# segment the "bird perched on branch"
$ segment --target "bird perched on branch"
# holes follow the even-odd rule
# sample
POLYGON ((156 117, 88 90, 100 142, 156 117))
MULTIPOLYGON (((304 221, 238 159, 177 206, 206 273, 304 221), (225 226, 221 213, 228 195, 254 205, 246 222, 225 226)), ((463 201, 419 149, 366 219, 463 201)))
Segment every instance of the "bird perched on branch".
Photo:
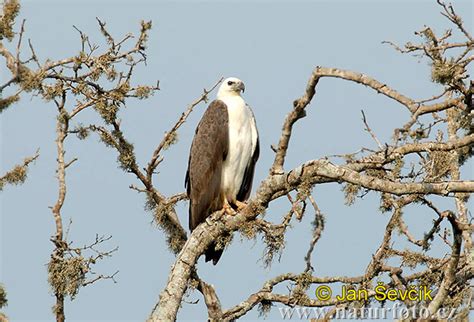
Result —
MULTIPOLYGON (((237 78, 231 77, 224 80, 219 88, 216 99, 210 103, 197 127, 190 151, 185 183, 187 194, 190 200, 189 215, 189 229, 193 230, 211 214, 215 211, 222 209, 227 213, 234 214, 234 208, 238 210, 245 206, 245 202, 250 195, 256 162, 259 156, 259 139, 255 119, 252 111, 241 96, 245 89, 244 83, 237 78)), ((212 260, 215 266, 223 252, 223 248, 217 249, 214 241, 205 252, 206 262, 212 260)))

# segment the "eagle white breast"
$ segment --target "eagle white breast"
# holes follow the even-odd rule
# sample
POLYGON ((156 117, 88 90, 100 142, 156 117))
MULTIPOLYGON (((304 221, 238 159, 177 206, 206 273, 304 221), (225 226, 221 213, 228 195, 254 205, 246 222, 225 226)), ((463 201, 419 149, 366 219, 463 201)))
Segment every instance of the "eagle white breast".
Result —
POLYGON ((257 142, 257 131, 254 117, 252 112, 248 106, 240 95, 227 95, 218 95, 217 98, 225 103, 227 107, 229 120, 229 148, 227 157, 223 164, 222 179, 222 191, 224 191, 226 199, 230 202, 234 202, 241 186, 245 171, 249 163, 250 158, 255 150, 257 142))

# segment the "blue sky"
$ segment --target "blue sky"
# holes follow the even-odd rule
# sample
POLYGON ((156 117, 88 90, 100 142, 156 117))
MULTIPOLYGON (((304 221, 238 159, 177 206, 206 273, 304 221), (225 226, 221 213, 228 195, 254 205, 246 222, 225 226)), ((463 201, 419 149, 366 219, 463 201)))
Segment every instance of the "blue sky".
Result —
MULTIPOLYGON (((266 177, 274 156, 269 145, 277 143, 283 119, 292 107, 292 101, 303 93, 308 77, 315 66, 337 67, 366 73, 416 99, 426 98, 441 91, 440 86, 431 83, 429 66, 418 58, 400 54, 381 42, 387 39, 401 44, 416 40, 413 32, 429 24, 439 33, 451 27, 441 15, 435 1, 278 1, 233 2, 195 1, 166 2, 154 1, 23 1, 20 19, 26 18, 26 37, 31 39, 41 60, 57 59, 76 54, 81 45, 73 24, 89 35, 91 40, 104 46, 95 18, 105 21, 111 33, 118 38, 126 33, 138 31, 140 20, 152 20, 147 65, 136 69, 135 82, 153 84, 159 79, 161 90, 146 101, 129 101, 120 114, 126 135, 134 143, 138 161, 144 166, 165 131, 172 126, 186 106, 222 76, 237 76, 246 83, 245 99, 253 109, 260 132, 261 156, 256 168, 254 188, 266 177)), ((105 147, 92 135, 86 142, 69 137, 66 146, 68 159, 79 158, 68 170, 68 195, 64 210, 64 222, 72 221, 69 238, 80 246, 92 241, 96 233, 114 236, 107 245, 120 248, 114 256, 98 264, 96 270, 101 273, 112 273, 118 269, 117 284, 107 281, 82 289, 74 301, 65 303, 68 321, 141 321, 147 317, 166 281, 174 256, 167 250, 163 235, 152 223, 152 215, 144 210, 144 197, 129 189, 129 184, 138 184, 134 177, 118 169, 115 152, 105 147)), ((57 193, 55 174, 55 106, 25 95, 20 102, 0 115, 1 174, 40 147, 41 156, 30 169, 28 181, 21 187, 7 187, 1 194, 0 280, 8 290, 9 304, 5 311, 12 321, 52 321, 51 307, 54 301, 47 282, 46 266, 53 246, 49 239, 55 227, 49 207, 54 203, 57 193)), ((359 110, 364 109, 370 125, 382 142, 389 142, 393 129, 407 120, 409 116, 405 109, 366 88, 338 80, 323 79, 318 86, 318 91, 308 110, 308 116, 296 124, 285 169, 290 169, 305 161, 328 155, 352 152, 363 146, 375 148, 374 142, 364 130, 359 110)), ((341 185, 326 184, 315 187, 313 195, 326 217, 326 227, 313 255, 313 265, 317 275, 357 275, 362 273, 381 240, 389 214, 379 214, 377 195, 371 194, 351 207, 345 206, 341 185)), ((301 223, 294 223, 280 262, 276 261, 270 268, 264 268, 261 259, 263 248, 261 241, 247 241, 237 234, 216 267, 200 260, 198 268, 203 279, 215 286, 224 308, 235 305, 260 288, 264 281, 284 272, 302 272, 305 266, 303 258, 311 236, 312 215, 309 211, 301 223)), ((194 130, 205 108, 202 103, 179 131, 179 142, 168 151, 155 179, 158 189, 167 194, 183 191, 188 152, 194 130)), ((428 228, 434 216, 425 209, 410 207, 405 213, 405 218, 418 238, 428 228)), ((205 320, 205 306, 198 292, 187 297, 188 302, 200 299, 197 304, 183 304, 178 320, 205 320)), ((289 208, 288 202, 283 200, 274 203, 267 211, 266 218, 278 222, 289 208)), ((472 2, 456 0, 456 7, 468 26, 472 26, 472 2)), ((77 121, 87 124, 98 120, 95 111, 82 112, 77 121)), ((183 224, 187 228, 187 202, 176 208, 183 224)), ((267 319, 279 320, 278 310, 273 310, 267 319)), ((258 313, 252 312, 242 320, 258 319, 258 313)), ((0 66, 0 82, 5 81, 5 68, 0 66)), ((472 179, 472 162, 465 173, 472 179)), ((446 251, 442 244, 432 252, 446 251)))

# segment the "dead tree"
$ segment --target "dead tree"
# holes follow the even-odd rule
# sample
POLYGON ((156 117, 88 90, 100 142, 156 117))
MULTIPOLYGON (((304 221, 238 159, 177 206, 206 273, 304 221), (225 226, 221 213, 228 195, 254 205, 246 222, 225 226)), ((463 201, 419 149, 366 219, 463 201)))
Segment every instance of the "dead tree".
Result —
MULTIPOLYGON (((415 286, 427 285, 435 290, 433 299, 421 302, 434 317, 439 308, 456 308, 458 317, 467 316, 472 295, 469 282, 474 275, 472 259, 472 226, 466 203, 474 188, 474 181, 461 179, 460 170, 472 156, 474 143, 473 100, 474 83, 468 79, 467 68, 473 60, 474 40, 453 8, 438 1, 443 14, 456 28, 437 36, 429 26, 417 32, 420 43, 408 43, 403 47, 387 42, 400 52, 416 54, 426 59, 430 65, 432 81, 443 85, 444 91, 426 99, 416 100, 365 74, 336 68, 316 67, 283 123, 279 141, 273 148, 275 156, 267 177, 260 184, 244 209, 234 216, 215 213, 188 236, 178 218, 175 208, 178 203, 187 201, 186 193, 165 196, 154 181, 154 173, 164 158, 165 150, 176 142, 177 133, 195 107, 202 102, 207 102, 208 95, 220 82, 213 85, 187 107, 151 153, 150 161, 142 168, 136 160, 133 146, 122 129, 117 113, 127 100, 147 98, 159 89, 159 85, 133 85, 133 67, 146 61, 146 43, 151 22, 142 22, 139 35, 135 38, 129 35, 117 40, 109 33, 104 22, 97 21, 109 47, 101 51, 78 29, 83 49, 76 55, 57 61, 41 61, 36 54, 33 44, 29 42, 29 58, 20 58, 24 23, 15 38, 12 26, 19 7, 16 0, 4 2, 0 28, 0 51, 11 74, 10 80, 1 86, 2 92, 8 88, 10 94, 2 99, 0 109, 11 107, 24 93, 33 93, 54 104, 57 110, 56 132, 58 188, 58 199, 52 210, 57 232, 51 239, 55 246, 49 265, 49 281, 56 299, 55 313, 57 321, 64 321, 64 298, 77 296, 79 288, 101 279, 113 279, 114 274, 90 278, 91 267, 97 260, 112 254, 114 250, 100 251, 95 247, 110 238, 97 236, 91 245, 80 248, 72 245, 64 231, 61 211, 67 192, 66 172, 76 159, 64 160, 64 142, 73 134, 83 140, 91 133, 97 134, 104 144, 117 152, 119 166, 138 180, 130 188, 146 195, 146 206, 167 238, 168 247, 177 256, 168 276, 168 281, 149 317, 150 321, 174 321, 187 289, 196 289, 203 294, 210 320, 231 321, 243 316, 258 305, 265 312, 275 304, 308 307, 331 307, 328 318, 336 308, 368 307, 373 303, 377 278, 388 278, 387 287, 402 290, 415 286), (308 113, 324 113, 316 106, 308 108, 318 91, 318 85, 325 78, 335 78, 364 86, 396 102, 410 113, 410 118, 394 131, 391 143, 381 144, 362 111, 362 123, 375 142, 377 149, 363 148, 354 153, 306 161, 292 169, 285 169, 285 161, 294 126, 308 113), (233 233, 237 231, 251 240, 262 236, 267 248, 264 263, 270 266, 275 255, 282 251, 287 230, 309 213, 314 216, 313 236, 310 241, 303 271, 281 274, 265 282, 261 289, 232 307, 223 309, 214 288, 200 278, 195 266, 198 259, 212 241, 219 240, 224 247, 233 233), (354 203, 359 196, 372 192, 380 196, 380 210, 391 215, 377 252, 367 262, 366 270, 357 276, 317 276, 311 264, 311 256, 324 229, 324 216, 311 192, 314 186, 323 183, 343 184, 347 204, 354 203), (312 285, 339 283, 368 291, 368 301, 342 301, 335 298, 324 300, 314 299, 308 291, 312 285), (404 220, 403 208, 413 204, 430 209, 438 217, 422 238, 413 235, 404 220), (262 216, 266 208, 278 198, 288 198, 290 211, 276 222, 262 216), (449 244, 452 252, 441 257, 432 257, 426 252, 436 238, 449 244), (80 112, 86 109, 94 109, 103 124, 80 124, 80 112), (397 231, 413 244, 414 250, 395 249, 391 242, 397 231), (450 209, 440 208, 431 196, 438 196, 455 201, 450 209), (276 285, 288 285, 291 292, 283 294, 275 291, 276 285), (16 50, 7 49, 3 42, 17 40, 16 50), (401 266, 390 266, 387 261, 392 258, 401 259, 401 266), (448 222, 451 228, 443 233, 439 232, 442 221, 448 222), (464 38, 461 42, 450 41, 455 31, 464 38), (418 265, 424 267, 424 271, 413 273, 409 269, 418 265), (417 160, 408 164, 408 158, 417 160)), ((413 301, 406 300, 405 305, 411 307, 413 301)))
MULTIPOLYGON (((204 223, 191 234, 179 253, 169 275, 168 282, 150 316, 149 321, 174 321, 186 289, 204 283, 195 276, 195 265, 199 257, 211 242, 227 234, 237 231, 252 239, 261 234, 267 245, 267 263, 271 262, 273 255, 281 249, 289 223, 304 216, 309 203, 314 211, 314 231, 306 257, 306 269, 299 273, 288 272, 265 282, 262 288, 233 307, 223 310, 212 288, 197 288, 204 294, 210 320, 230 321, 243 316, 258 304, 264 312, 277 303, 289 306, 318 307, 331 307, 327 317, 331 317, 335 308, 368 307, 373 301, 376 278, 386 276, 391 280, 386 287, 403 290, 413 286, 427 285, 435 289, 433 300, 422 301, 434 318, 439 308, 456 308, 457 317, 467 317, 473 295, 468 283, 474 275, 472 259, 472 226, 466 203, 474 188, 474 181, 460 179, 460 169, 473 154, 474 136, 472 97, 474 82, 468 80, 467 67, 474 59, 474 40, 452 7, 439 1, 443 16, 451 21, 464 38, 464 42, 449 42, 453 31, 449 30, 442 35, 436 35, 429 26, 416 33, 420 38, 420 44, 407 43, 403 49, 389 42, 397 50, 403 53, 415 53, 427 59, 432 68, 431 81, 444 85, 444 92, 423 100, 415 100, 365 74, 336 68, 317 67, 313 70, 302 96, 294 101, 293 108, 284 121, 278 145, 274 149, 275 157, 266 179, 259 185, 256 195, 248 202, 248 206, 236 216, 222 216, 220 212, 213 214, 212 220, 204 223), (359 152, 346 154, 335 160, 329 157, 307 161, 292 170, 283 168, 294 124, 306 115, 308 106, 317 92, 318 84, 325 78, 336 78, 365 86, 397 102, 412 115, 406 123, 393 131, 393 138, 391 144, 382 144, 370 127, 363 112, 362 116, 365 129, 372 137, 378 148, 374 151, 363 147, 359 152), (310 191, 315 185, 330 182, 344 185, 347 203, 353 203, 358 196, 371 192, 379 193, 381 212, 391 212, 391 217, 378 250, 368 262, 365 273, 358 276, 314 276, 311 264, 311 254, 324 228, 324 217, 310 191), (368 291, 369 301, 346 302, 333 298, 323 301, 312 298, 308 292, 310 285, 340 283, 368 291), (420 240, 413 236, 403 218, 403 208, 411 204, 418 204, 435 212, 438 217, 420 240), (267 221, 263 216, 264 211, 273 200, 287 197, 290 202, 290 211, 277 223, 267 221), (441 238, 451 246, 451 253, 438 259, 425 254, 435 238, 441 238), (401 232, 418 250, 394 250, 391 241, 394 232, 401 232), (454 200, 454 209, 439 209, 431 198, 433 194, 454 200), (283 283, 291 286, 289 294, 275 293, 274 287, 283 283), (440 223, 445 220, 450 223, 452 230, 439 235, 440 223), (388 265, 387 261, 392 257, 401 258, 402 265, 398 267, 388 265), (426 266, 424 271, 410 274, 406 272, 416 265, 426 266), (407 166, 406 160, 408 156, 417 158, 417 163, 407 166)), ((405 300, 407 307, 415 305, 412 301, 405 300)), ((158 207, 158 219, 165 215, 158 207)))
MULTIPOLYGON (((56 135, 58 195, 55 204, 50 207, 55 224, 55 234, 50 239, 54 246, 48 266, 48 280, 56 300, 53 310, 57 321, 65 321, 64 300, 68 296, 73 300, 80 288, 108 278, 115 282, 114 278, 118 271, 111 274, 101 274, 94 271, 93 267, 99 260, 111 256, 117 249, 102 250, 101 246, 112 238, 111 236, 94 234, 93 241, 83 246, 78 246, 68 239, 69 226, 65 227, 62 214, 62 209, 67 196, 67 188, 66 173, 78 159, 65 160, 65 141, 73 135, 85 140, 89 130, 79 123, 74 123, 82 111, 88 108, 94 109, 105 123, 118 125, 117 112, 127 98, 144 99, 157 90, 158 86, 132 86, 133 69, 146 61, 145 51, 148 32, 152 23, 143 21, 137 37, 129 34, 118 40, 113 39, 107 30, 104 22, 98 20, 98 26, 108 45, 105 50, 99 50, 98 46, 92 43, 86 35, 76 28, 81 41, 81 50, 76 55, 56 61, 42 61, 36 53, 32 41, 28 42, 28 57, 24 59, 23 38, 25 31, 25 20, 21 24, 20 29, 16 34, 13 30, 15 19, 20 9, 18 0, 8 0, 3 3, 3 10, 0 20, 0 52, 10 73, 10 79, 0 86, 0 112, 12 107, 25 93, 37 95, 49 104, 53 103, 57 111, 56 128, 56 135), (108 87, 102 85, 105 81, 108 87)), ((0 188, 6 183, 18 183, 25 180, 27 165, 38 157, 35 155, 0 178, 0 188)), ((126 170, 134 164, 133 147, 120 144, 123 154, 119 161, 126 170)), ((102 139, 108 144, 114 144, 120 134, 115 132, 109 137, 103 134, 102 139)))

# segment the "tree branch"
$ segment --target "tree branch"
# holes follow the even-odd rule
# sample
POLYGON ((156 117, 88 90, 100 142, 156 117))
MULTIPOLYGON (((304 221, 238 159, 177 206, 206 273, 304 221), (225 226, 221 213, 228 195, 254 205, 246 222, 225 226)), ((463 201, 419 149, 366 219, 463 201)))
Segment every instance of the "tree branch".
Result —
POLYGON ((151 184, 153 172, 156 168, 161 151, 172 143, 177 131, 186 120, 187 118, 193 110, 195 106, 202 102, 207 102, 208 98, 208 94, 211 92, 222 82, 223 78, 221 78, 208 90, 204 89, 203 94, 197 99, 189 105, 185 112, 183 112, 178 120, 175 124, 170 131, 166 132, 161 142, 154 151, 151 159, 148 165, 146 171, 147 179, 151 184))

